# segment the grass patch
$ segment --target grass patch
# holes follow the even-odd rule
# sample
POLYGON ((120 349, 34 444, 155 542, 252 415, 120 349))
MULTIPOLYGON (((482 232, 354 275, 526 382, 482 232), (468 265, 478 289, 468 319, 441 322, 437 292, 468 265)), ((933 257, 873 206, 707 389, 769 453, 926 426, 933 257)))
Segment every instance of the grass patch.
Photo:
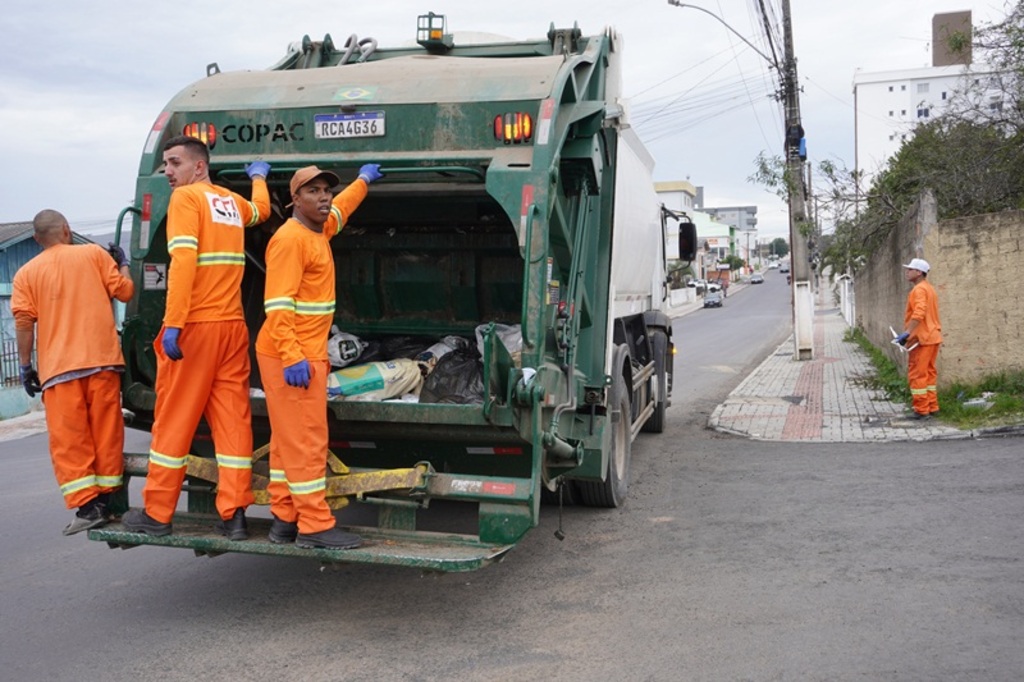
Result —
POLYGON ((844 341, 857 344, 869 357, 875 370, 875 375, 861 378, 868 387, 882 392, 887 399, 893 402, 909 404, 911 397, 904 370, 873 345, 859 328, 849 328, 844 335, 844 341))
MULTIPOLYGON (((940 420, 958 428, 967 430, 977 428, 1024 424, 1024 372, 1012 372, 991 375, 974 384, 954 384, 939 390, 940 420), (964 404, 982 398, 989 406, 973 406, 964 404)), ((911 398, 904 369, 875 347, 870 342, 860 329, 849 328, 844 336, 844 341, 857 344, 869 357, 876 375, 862 378, 869 387, 881 391, 888 400, 910 406, 911 398)))

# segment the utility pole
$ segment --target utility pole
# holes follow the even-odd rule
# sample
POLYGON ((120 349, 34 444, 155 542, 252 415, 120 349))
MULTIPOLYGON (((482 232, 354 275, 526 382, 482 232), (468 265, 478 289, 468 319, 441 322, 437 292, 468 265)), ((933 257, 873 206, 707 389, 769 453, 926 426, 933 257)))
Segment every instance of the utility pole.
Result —
POLYGON ((811 270, 805 232, 810 229, 806 206, 804 165, 806 156, 803 128, 801 122, 799 103, 799 85, 793 41, 789 0, 781 0, 784 38, 784 60, 782 78, 785 119, 785 146, 789 196, 790 237, 794 328, 794 360, 810 360, 813 356, 813 297, 810 278, 811 270))

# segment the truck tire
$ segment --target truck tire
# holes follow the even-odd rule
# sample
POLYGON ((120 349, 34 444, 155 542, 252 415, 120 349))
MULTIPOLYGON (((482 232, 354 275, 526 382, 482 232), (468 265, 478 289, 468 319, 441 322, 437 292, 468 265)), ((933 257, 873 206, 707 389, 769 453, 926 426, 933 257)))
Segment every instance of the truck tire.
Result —
POLYGON ((613 407, 619 411, 619 419, 612 422, 611 449, 607 475, 604 481, 576 481, 581 504, 592 507, 617 508, 625 503, 629 485, 629 474, 631 455, 631 416, 630 397, 624 378, 619 374, 612 387, 613 407))
POLYGON ((642 432, 657 433, 662 433, 665 427, 666 413, 668 401, 668 374, 667 369, 672 359, 669 355, 668 349, 669 345, 666 333, 658 328, 650 331, 650 337, 653 353, 653 358, 655 365, 655 373, 660 395, 653 397, 655 404, 654 411, 642 427, 642 432))

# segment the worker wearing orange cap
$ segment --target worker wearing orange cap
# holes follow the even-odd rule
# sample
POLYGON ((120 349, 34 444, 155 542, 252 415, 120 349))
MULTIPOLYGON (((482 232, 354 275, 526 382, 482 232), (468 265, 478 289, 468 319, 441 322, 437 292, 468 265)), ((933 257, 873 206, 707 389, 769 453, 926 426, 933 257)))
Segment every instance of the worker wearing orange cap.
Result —
POLYGON ((244 167, 252 181, 252 200, 213 184, 209 174, 209 149, 200 139, 179 135, 165 142, 163 156, 166 176, 172 189, 167 218, 167 247, 171 259, 163 327, 154 345, 157 357, 156 402, 147 480, 142 493, 145 509, 130 509, 121 520, 128 531, 160 536, 172 533, 172 520, 186 472, 186 457, 201 416, 206 418, 212 434, 218 468, 216 507, 220 517, 214 529, 234 541, 248 538, 245 510, 254 500, 251 485, 252 434, 249 395, 249 337, 241 300, 241 283, 245 266, 244 229, 266 220, 271 210, 266 180, 271 167, 260 160, 244 167))
POLYGON ((931 264, 920 258, 915 258, 903 266, 906 279, 914 285, 908 296, 905 312, 904 332, 896 338, 896 342, 912 347, 908 354, 908 382, 912 397, 913 419, 924 419, 939 412, 937 393, 937 378, 936 361, 942 338, 937 293, 927 279, 931 264))
POLYGON ((334 527, 336 522, 325 496, 328 436, 327 415, 327 377, 329 370, 327 343, 335 311, 335 268, 329 240, 337 234, 368 193, 368 185, 382 176, 377 164, 362 165, 357 179, 332 199, 332 188, 341 184, 337 175, 310 165, 295 172, 290 184, 294 215, 273 235, 266 252, 267 273, 265 299, 266 320, 257 337, 256 350, 271 425, 269 489, 273 519, 268 539, 276 543, 296 542, 299 547, 312 548, 348 549, 359 546, 361 538, 334 527))
POLYGON ((124 251, 112 243, 109 252, 94 244, 73 246, 71 230, 64 216, 55 210, 43 210, 33 219, 34 237, 44 251, 22 266, 14 276, 11 307, 14 318, 23 385, 30 398, 40 391, 44 400, 52 464, 68 509, 78 508, 75 517, 63 531, 66 536, 107 524, 109 495, 122 486, 124 424, 120 402, 120 386, 124 363, 110 300, 128 301, 135 292, 124 251), (37 340, 38 372, 32 367, 32 346, 37 340))

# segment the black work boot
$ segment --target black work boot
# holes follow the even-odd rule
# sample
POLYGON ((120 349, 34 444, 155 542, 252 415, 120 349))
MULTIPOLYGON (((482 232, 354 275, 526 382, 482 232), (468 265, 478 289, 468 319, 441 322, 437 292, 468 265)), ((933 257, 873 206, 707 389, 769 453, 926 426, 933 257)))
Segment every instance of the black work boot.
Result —
POLYGON ((288 544, 295 541, 298 533, 297 522, 287 522, 280 519, 274 514, 268 535, 268 539, 273 543, 278 544, 288 544))
POLYGON ((297 546, 305 549, 322 548, 339 550, 355 548, 361 546, 361 540, 358 536, 343 531, 337 528, 331 528, 320 532, 307 534, 299 533, 296 539, 297 546))
POLYGON ((215 525, 216 532, 227 537, 230 541, 239 541, 248 539, 249 535, 245 515, 245 510, 242 508, 237 508, 231 518, 227 520, 218 519, 215 525))
POLYGON ((125 530, 136 533, 143 533, 151 536, 158 537, 169 535, 172 531, 172 524, 168 523, 162 523, 150 517, 145 510, 131 508, 122 517, 121 522, 125 530))
POLYGON ((83 531, 104 526, 108 521, 106 515, 106 506, 94 498, 84 505, 80 507, 71 523, 62 531, 65 536, 69 536, 77 533, 83 531))

